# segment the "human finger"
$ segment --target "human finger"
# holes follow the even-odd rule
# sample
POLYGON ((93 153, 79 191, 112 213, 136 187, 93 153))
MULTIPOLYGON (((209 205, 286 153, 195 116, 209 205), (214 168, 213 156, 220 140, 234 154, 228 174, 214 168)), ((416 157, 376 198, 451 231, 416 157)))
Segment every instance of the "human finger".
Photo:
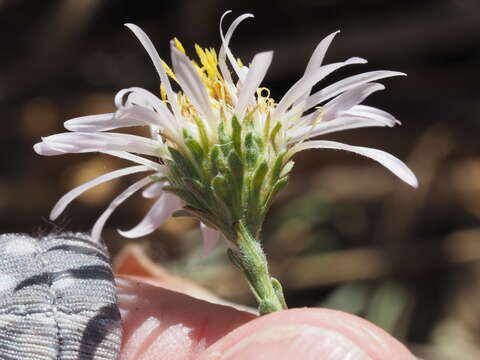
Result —
POLYGON ((122 277, 117 277, 118 298, 120 310, 122 315, 123 333, 121 360, 136 360, 151 359, 174 360, 196 359, 207 347, 237 327, 255 318, 254 314, 228 306, 208 301, 166 288, 153 285, 137 279, 122 277))
POLYGON ((198 359, 203 360, 221 360, 263 359, 288 360, 295 359, 312 360, 346 360, 412 360, 416 358, 402 344, 380 328, 365 320, 347 313, 333 310, 314 308, 303 308, 276 312, 253 320, 241 326, 219 340, 205 351, 198 359))

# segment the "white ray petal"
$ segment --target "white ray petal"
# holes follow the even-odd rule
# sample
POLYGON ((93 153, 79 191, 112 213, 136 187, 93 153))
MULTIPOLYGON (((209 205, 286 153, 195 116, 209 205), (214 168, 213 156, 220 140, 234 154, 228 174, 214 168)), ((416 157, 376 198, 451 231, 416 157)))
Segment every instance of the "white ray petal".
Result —
POLYGON ((173 42, 171 44, 171 51, 173 70, 182 89, 195 107, 200 112, 211 121, 213 118, 211 103, 206 89, 199 77, 197 70, 193 66, 192 62, 182 53, 176 48, 173 42))
POLYGON ((224 42, 223 25, 223 21, 226 15, 232 12, 231 11, 230 9, 222 14, 219 25, 219 30, 220 36, 222 40, 222 45, 219 52, 218 59, 218 64, 222 75, 224 79, 230 86, 234 86, 233 80, 232 80, 230 72, 226 63, 226 57, 223 42, 224 42))
POLYGON ((142 195, 145 198, 152 199, 157 198, 161 196, 163 192, 163 187, 165 186, 165 182, 161 181, 158 181, 149 185, 147 188, 143 190, 142 195))
POLYGON ((308 149, 315 149, 319 148, 343 150, 353 152, 362 155, 380 163, 382 165, 388 169, 402 180, 413 187, 418 187, 418 182, 416 177, 413 173, 402 161, 390 154, 380 150, 365 147, 361 147, 344 144, 338 142, 321 140, 316 140, 299 143, 291 148, 286 155, 286 160, 296 153, 308 149))
POLYGON ((309 92, 314 85, 331 73, 338 69, 347 65, 366 63, 365 59, 353 57, 343 62, 328 64, 310 72, 308 76, 304 76, 293 85, 286 93, 280 101, 273 115, 274 118, 281 118, 288 108, 306 92, 309 92))
POLYGON ((374 107, 363 105, 355 105, 343 115, 351 115, 365 117, 376 120, 385 122, 388 126, 392 126, 396 124, 401 124, 401 122, 389 113, 380 109, 374 107))
POLYGON ((128 160, 134 162, 138 164, 144 165, 149 167, 157 172, 166 173, 166 167, 163 165, 150 160, 130 153, 125 151, 100 151, 103 153, 120 158, 128 160))
POLYGON ((124 107, 128 107, 133 105, 137 105, 149 108, 153 110, 156 110, 158 106, 164 105, 162 101, 156 96, 147 90, 139 87, 131 87, 126 89, 121 90, 116 94, 115 99, 115 103, 119 109, 124 107))
POLYGON ((66 154, 64 153, 66 152, 61 149, 57 149, 54 145, 46 143, 44 141, 34 144, 33 148, 36 153, 43 156, 52 156, 61 155, 66 154))
POLYGON ((117 111, 116 116, 117 120, 130 119, 136 121, 144 125, 150 125, 162 129, 162 131, 166 132, 175 138, 177 135, 175 124, 168 120, 171 120, 166 116, 162 116, 158 113, 145 107, 134 105, 121 109, 117 111))
POLYGON ((345 92, 333 99, 329 102, 323 107, 324 111, 323 121, 329 121, 336 117, 339 112, 346 111, 365 100, 368 96, 377 91, 385 89, 384 85, 377 83, 368 83, 359 85, 345 92))
POLYGON ((117 133, 99 133, 76 132, 72 133, 62 133, 49 136, 41 139, 54 149, 66 153, 81 153, 92 152, 115 151, 125 151, 154 156, 158 154, 158 142, 144 137, 134 135, 117 133))
POLYGON ((161 62, 162 61, 158 53, 153 44, 149 38, 143 30, 135 24, 128 23, 124 25, 131 30, 141 43, 147 52, 153 63, 159 75, 161 82, 165 87, 168 100, 177 119, 181 119, 182 118, 180 110, 178 104, 176 95, 172 89, 171 85, 165 70, 161 62))
POLYGON ((203 255, 205 256, 209 255, 214 248, 217 244, 220 238, 221 234, 220 232, 216 230, 209 227, 202 222, 200 222, 200 227, 202 235, 203 241, 203 255))
POLYGON ((340 131, 368 127, 384 127, 388 125, 383 122, 361 117, 346 116, 342 114, 341 117, 325 122, 322 121, 314 126, 305 126, 289 133, 290 138, 288 143, 292 144, 304 140, 318 136, 340 131))
POLYGON ((135 166, 117 170, 108 173, 100 176, 77 187, 71 190, 61 197, 50 212, 49 218, 53 221, 58 218, 58 217, 72 201, 85 192, 98 185, 116 178, 135 173, 147 171, 151 171, 153 169, 143 165, 139 165, 135 166))
POLYGON ((157 200, 139 224, 130 230, 126 231, 117 230, 121 235, 128 238, 136 238, 150 234, 154 231, 175 211, 181 208, 181 202, 179 198, 174 195, 169 193, 165 193, 157 200))
MULTIPOLYGON (((314 70, 318 68, 322 65, 325 55, 330 45, 334 38, 340 31, 335 31, 337 32, 332 33, 327 36, 318 44, 313 53, 305 69, 304 76, 306 76, 314 70)), ((303 94, 295 103, 294 107, 299 105, 310 95, 310 91, 303 94)))
POLYGON ((330 45, 334 38, 341 31, 335 31, 327 36, 318 44, 313 53, 309 61, 305 70, 305 75, 309 73, 322 65, 325 55, 330 45))
POLYGON ((94 115, 79 117, 72 119, 68 120, 64 123, 64 127, 68 130, 75 132, 88 132, 105 131, 114 129, 119 128, 132 126, 145 125, 137 120, 131 119, 115 119, 115 113, 109 113, 105 114, 94 115))
POLYGON ((337 82, 326 87, 311 95, 306 101, 305 110, 307 110, 315 106, 320 103, 333 97, 356 86, 366 83, 389 77, 400 76, 406 76, 406 74, 400 72, 392 71, 371 71, 373 72, 368 72, 351 76, 337 82))
POLYGON ((273 51, 263 52, 258 54, 254 57, 246 78, 244 83, 240 91, 238 102, 235 110, 235 114, 237 115, 238 119, 242 119, 246 108, 253 98, 256 91, 263 80, 270 65, 273 57, 273 51))
POLYGON ((163 116, 167 117, 169 121, 173 124, 176 120, 163 101, 159 99, 156 95, 145 89, 138 87, 132 87, 127 89, 123 89, 127 92, 123 96, 124 98, 126 94, 126 100, 124 106, 139 105, 145 107, 151 107, 157 112, 163 116))
POLYGON ((137 191, 154 180, 149 176, 138 181, 131 185, 125 190, 116 197, 115 198, 97 220, 92 228, 91 235, 93 239, 99 241, 101 233, 106 222, 110 216, 118 206, 137 191))
POLYGON ((154 104, 156 103, 155 96, 148 91, 144 89, 137 87, 131 87, 120 90, 116 94, 114 100, 117 109, 122 109, 133 105, 137 105, 144 106, 149 108, 154 109, 154 104))
POLYGON ((181 130, 180 119, 176 119, 165 103, 152 93, 142 88, 136 87, 126 88, 117 93, 115 100, 118 110, 116 114, 117 117, 123 117, 119 114, 124 114, 128 115, 130 110, 140 108, 150 112, 145 115, 145 120, 142 116, 134 118, 144 121, 155 127, 160 126, 168 131, 170 137, 177 140, 180 138, 181 130))
MULTIPOLYGON (((228 68, 225 62, 225 55, 228 57, 230 64, 239 78, 240 83, 243 83, 245 74, 238 64, 229 47, 229 43, 234 32, 238 25, 244 20, 248 18, 253 18, 255 15, 248 13, 244 14, 236 18, 232 23, 224 36, 222 28, 223 18, 232 11, 226 11, 222 16, 220 23, 220 33, 222 44, 219 54, 219 65, 223 75, 228 74, 228 68)), ((228 75, 230 81, 231 83, 231 77, 228 75)))
MULTIPOLYGON (((392 127, 396 124, 401 124, 401 122, 392 115, 382 110, 373 107, 362 105, 356 105, 347 111, 343 111, 337 114, 337 116, 342 118, 346 117, 367 119, 383 123, 385 126, 392 127)), ((307 128, 311 128, 317 121, 318 117, 323 115, 325 109, 321 108, 309 114, 304 116, 291 127, 290 132, 292 134, 307 128)), ((326 119, 321 119, 320 122, 323 123, 326 119)))

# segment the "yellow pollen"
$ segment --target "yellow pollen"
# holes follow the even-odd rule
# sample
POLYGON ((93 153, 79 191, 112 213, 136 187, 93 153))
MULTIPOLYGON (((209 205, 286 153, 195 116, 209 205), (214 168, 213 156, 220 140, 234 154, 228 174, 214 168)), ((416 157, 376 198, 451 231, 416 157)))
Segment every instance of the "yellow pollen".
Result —
POLYGON ((183 46, 180 41, 176 38, 174 38, 174 43, 177 49, 184 54, 186 54, 185 50, 183 46))

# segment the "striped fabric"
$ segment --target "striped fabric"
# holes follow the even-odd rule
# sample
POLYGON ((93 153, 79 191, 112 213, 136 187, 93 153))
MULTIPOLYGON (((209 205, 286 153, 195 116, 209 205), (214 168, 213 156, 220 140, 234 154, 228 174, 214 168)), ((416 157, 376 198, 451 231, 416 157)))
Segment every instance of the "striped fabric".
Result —
POLYGON ((57 235, 51 235, 37 239, 25 235, 15 234, 0 235, 0 360, 114 360, 118 358, 121 339, 120 313, 117 306, 116 289, 107 251, 104 246, 93 242, 87 235, 78 233, 66 233, 57 235))

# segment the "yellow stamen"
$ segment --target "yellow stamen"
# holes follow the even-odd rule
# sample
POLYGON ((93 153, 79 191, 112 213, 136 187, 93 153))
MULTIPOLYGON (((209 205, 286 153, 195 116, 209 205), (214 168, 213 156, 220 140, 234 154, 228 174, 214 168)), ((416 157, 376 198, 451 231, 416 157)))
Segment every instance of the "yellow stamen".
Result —
POLYGON ((322 119, 324 114, 324 108, 320 106, 318 106, 314 108, 319 111, 319 112, 318 116, 316 116, 312 124, 312 128, 313 127, 319 123, 322 119))
POLYGON ((177 81, 176 77, 172 69, 162 60, 161 61, 163 68, 164 66, 165 71, 169 77, 170 76, 174 81, 178 82, 177 81))
MULTIPOLYGON (((209 96, 212 109, 218 111, 221 121, 225 121, 235 105, 233 99, 229 85, 225 81, 220 70, 216 51, 212 48, 203 48, 195 43, 195 51, 198 57, 198 61, 190 60, 197 73, 200 80, 205 87, 209 96)), ((275 102, 270 96, 270 90, 264 86, 256 90, 256 102, 247 107, 246 112, 245 121, 256 121, 254 117, 255 112, 263 113, 257 119, 264 119, 265 123, 265 136, 268 136, 271 131, 271 123, 270 112, 275 106, 275 102)), ((185 94, 177 92, 177 100, 181 115, 190 120, 192 116, 199 116, 198 112, 185 94)), ((177 78, 173 70, 166 63, 162 61, 162 65, 169 77, 178 83, 177 78)), ((177 38, 173 38, 174 45, 181 53, 186 54, 183 46, 177 38)), ((160 86, 160 95, 162 100, 167 103, 168 99, 164 85, 160 86)), ((237 59, 238 66, 244 66, 241 60, 237 59)))
POLYGON ((257 89, 257 95, 258 97, 269 98, 270 96, 270 90, 268 88, 264 87, 261 87, 257 89), (264 96, 264 92, 266 93, 264 96))
POLYGON ((167 102, 167 98, 166 89, 162 83, 160 86, 160 91, 161 99, 165 102, 167 102))
POLYGON ((184 54, 186 54, 185 50, 183 46, 179 40, 176 37, 172 40, 174 40, 174 43, 177 49, 184 54))

